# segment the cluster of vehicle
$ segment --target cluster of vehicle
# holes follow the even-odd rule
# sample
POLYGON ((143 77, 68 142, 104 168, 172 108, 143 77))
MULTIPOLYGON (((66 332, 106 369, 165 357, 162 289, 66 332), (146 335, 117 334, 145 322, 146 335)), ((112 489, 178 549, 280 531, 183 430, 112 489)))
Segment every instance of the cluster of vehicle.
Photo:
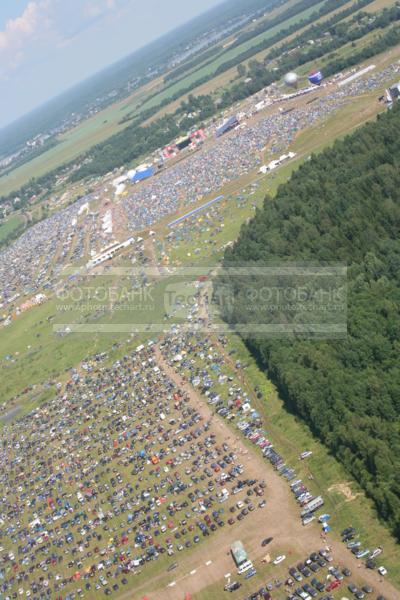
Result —
POLYGON ((382 548, 378 547, 371 551, 368 549, 363 549, 362 544, 358 537, 357 530, 353 527, 348 527, 341 532, 342 540, 350 551, 359 559, 366 558, 365 566, 370 569, 376 568, 381 576, 385 576, 387 573, 386 567, 382 566, 377 567, 376 558, 382 554, 382 548))
POLYGON ((264 493, 265 483, 248 477, 233 451, 226 442, 218 443, 210 422, 202 418, 186 393, 178 389, 156 364, 153 350, 149 345, 111 364, 106 363, 106 355, 85 360, 80 371, 73 370, 66 385, 60 387, 56 397, 45 402, 11 427, 3 427, 0 455, 1 510, 5 516, 0 532, 0 596, 8 600, 24 597, 37 600, 62 596, 66 600, 85 596, 114 595, 150 563, 186 550, 229 523, 240 521, 260 506, 265 506, 264 493))
MULTIPOLYGON (((178 333, 166 338, 163 349, 164 355, 171 365, 176 368, 175 358, 171 360, 171 356, 182 357, 185 349, 185 358, 178 361, 180 370, 183 368, 188 380, 206 396, 208 402, 219 416, 233 422, 242 435, 261 450, 264 457, 272 464, 279 474, 289 482, 293 482, 292 490, 298 500, 301 507, 307 507, 307 515, 302 517, 305 525, 315 517, 311 513, 323 504, 323 500, 314 497, 301 480, 296 479, 296 470, 286 463, 284 459, 275 448, 262 424, 257 412, 253 408, 248 393, 234 382, 234 377, 229 373, 224 373, 222 369, 224 359, 217 347, 213 346, 207 338, 201 339, 192 336, 186 336, 178 333), (201 367, 197 366, 196 356, 203 360, 201 367), (308 509, 308 505, 315 500, 316 504, 308 509), (224 393, 220 390, 225 387, 224 393)), ((226 343, 226 338, 222 335, 217 339, 224 347, 226 343)), ((256 387, 255 392, 258 398, 262 398, 262 392, 256 387)), ((234 367, 239 370, 242 368, 241 362, 237 360, 234 367)), ((303 459, 311 455, 310 451, 303 453, 303 459)))
POLYGON ((302 515, 302 521, 304 526, 315 518, 312 513, 323 504, 322 498, 313 496, 301 479, 296 479, 296 473, 295 469, 285 463, 283 458, 273 446, 266 436, 266 434, 262 429, 258 428, 252 423, 245 421, 240 421, 237 425, 238 429, 252 442, 257 445, 262 449, 263 456, 271 463, 277 472, 289 482, 291 482, 290 486, 300 506, 304 508, 302 515))
POLYGON ((271 594, 265 586, 263 586, 258 590, 247 597, 243 600, 271 600, 272 598, 271 594))
MULTIPOLYGON (((303 562, 301 562, 289 569, 289 573, 290 577, 286 583, 295 588, 293 593, 287 596, 287 600, 311 600, 318 597, 321 600, 333 600, 332 592, 341 586, 345 578, 351 577, 351 571, 347 568, 341 569, 333 565, 329 566, 327 565, 333 561, 332 557, 327 550, 322 549, 318 552, 314 552, 303 562), (327 567, 328 574, 323 576, 317 575, 319 571, 327 567)), ((354 595, 357 600, 361 600, 374 591, 370 586, 366 585, 359 588, 353 583, 348 583, 348 590, 354 595)))
MULTIPOLYGON (((296 479, 296 472, 275 449, 254 410, 253 410, 248 396, 244 390, 232 384, 233 378, 222 372, 223 358, 217 346, 212 344, 207 338, 199 338, 195 336, 186 336, 177 332, 167 338, 163 351, 164 355, 171 365, 176 368, 176 364, 168 357, 183 354, 182 350, 185 349, 185 358, 178 363, 184 370, 185 375, 194 386, 199 388, 219 415, 235 422, 237 429, 251 442, 260 448, 265 458, 269 460, 279 474, 290 482, 291 489, 302 509, 302 519, 304 525, 316 518, 313 512, 325 503, 320 496, 314 497, 301 479, 296 479), (223 393, 219 390, 226 384, 227 399, 223 399, 223 393), (198 365, 197 356, 202 359, 201 367, 198 365), (213 389, 218 385, 218 393, 213 389)), ((291 569, 290 578, 294 591, 288 598, 310 600, 317 597, 321 600, 330 600, 335 589, 342 585, 343 578, 352 575, 346 568, 342 570, 327 564, 333 561, 326 549, 319 552, 314 553, 304 562, 291 569), (322 578, 318 572, 325 567, 329 568, 322 578)), ((251 600, 262 598, 278 585, 268 584, 265 589, 261 589, 250 596, 251 600)), ((368 586, 364 586, 365 589, 355 590, 360 594, 368 594, 368 586)), ((250 577, 256 572, 250 565, 246 575, 250 577)), ((286 558, 282 555, 275 560, 277 564, 286 558)), ((239 510, 246 510, 246 506, 238 505, 239 510)), ((234 591, 237 582, 233 583, 230 591, 234 591)), ((235 368, 240 369, 241 365, 236 361, 235 368)), ((224 340, 221 335, 220 343, 224 346, 224 340)), ((262 392, 255 390, 257 395, 262 392)), ((307 451, 306 456, 311 455, 307 451)))

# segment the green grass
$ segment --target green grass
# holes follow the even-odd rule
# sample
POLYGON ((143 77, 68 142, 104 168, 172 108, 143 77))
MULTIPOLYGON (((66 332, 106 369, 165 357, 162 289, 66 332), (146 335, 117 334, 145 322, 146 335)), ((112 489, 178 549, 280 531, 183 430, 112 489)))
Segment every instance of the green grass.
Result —
POLYGON ((148 90, 142 90, 131 97, 112 105, 61 136, 59 144, 32 160, 11 171, 6 175, 0 178, 0 195, 6 195, 25 184, 33 177, 37 178, 56 168, 76 158, 97 144, 102 142, 127 127, 131 122, 120 124, 121 119, 137 108, 141 99, 148 94, 148 90))
POLYGON ((313 435, 305 423, 287 410, 268 378, 259 368, 242 341, 235 335, 230 335, 228 347, 236 350, 235 359, 239 358, 243 364, 250 365, 246 368, 245 377, 252 387, 258 385, 263 393, 263 400, 258 400, 254 395, 252 403, 265 415, 265 425, 276 447, 288 463, 293 465, 300 476, 317 496, 321 492, 325 500, 325 508, 332 516, 331 523, 336 531, 340 531, 350 524, 358 530, 365 546, 371 548, 381 545, 384 549, 384 562, 388 569, 390 579, 395 585, 400 586, 400 571, 397 567, 400 562, 400 548, 378 517, 372 502, 366 498, 360 487, 354 482, 342 466, 313 435), (350 487, 356 499, 347 503, 342 493, 335 491, 328 491, 332 486, 350 481, 350 487), (298 461, 298 455, 305 450, 311 450, 314 454, 306 461, 298 461), (307 479, 311 473, 313 479, 307 479))
POLYGON ((7 239, 8 236, 12 234, 22 225, 24 221, 22 217, 18 215, 15 215, 8 218, 4 221, 0 223, 0 246, 3 241, 7 239))

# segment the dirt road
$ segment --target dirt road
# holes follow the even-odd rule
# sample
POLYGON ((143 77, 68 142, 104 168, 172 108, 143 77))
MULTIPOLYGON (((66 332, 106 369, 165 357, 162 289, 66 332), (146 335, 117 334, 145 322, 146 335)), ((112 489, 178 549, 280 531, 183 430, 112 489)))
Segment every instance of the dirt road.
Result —
MULTIPOLYGON (((236 539, 242 539, 250 556, 255 564, 265 555, 265 551, 261 546, 261 540, 267 536, 271 536, 275 539, 267 549, 273 558, 282 550, 288 557, 286 568, 293 562, 324 546, 318 526, 313 524, 303 528, 299 516, 299 509, 290 491, 288 484, 259 453, 248 449, 240 437, 231 430, 223 418, 213 414, 210 408, 193 388, 167 362, 157 346, 156 359, 158 364, 177 386, 185 390, 198 411, 206 419, 211 420, 218 442, 225 440, 234 447, 249 477, 266 480, 267 485, 266 496, 267 506, 263 509, 257 509, 244 520, 231 528, 227 525, 215 538, 207 542, 206 550, 181 563, 183 568, 170 579, 177 581, 174 587, 158 591, 154 597, 161 600, 177 600, 183 597, 185 593, 194 593, 219 580, 228 572, 235 573, 232 559, 229 554, 230 544, 236 539), (205 566, 205 557, 213 563, 205 566), (183 570, 187 576, 179 575, 183 570), (190 574, 195 569, 196 573, 190 574)), ((366 569, 344 546, 338 538, 328 537, 335 564, 348 567, 354 573, 354 578, 370 585, 384 595, 387 600, 398 600, 399 594, 391 584, 385 580, 381 581, 377 572, 366 569)), ((266 579, 275 575, 273 565, 267 567, 266 579)))

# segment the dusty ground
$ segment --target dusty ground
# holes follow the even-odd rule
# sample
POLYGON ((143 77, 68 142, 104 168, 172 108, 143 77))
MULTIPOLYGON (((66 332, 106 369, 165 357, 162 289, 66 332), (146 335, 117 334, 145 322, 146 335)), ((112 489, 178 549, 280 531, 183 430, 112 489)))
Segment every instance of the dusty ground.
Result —
MULTIPOLYGON (((188 557, 175 556, 179 566, 168 578, 169 583, 175 582, 172 588, 167 585, 165 572, 152 579, 150 586, 145 584, 121 597, 137 600, 147 594, 150 600, 181 600, 187 593, 194 594, 211 584, 222 580, 225 574, 230 573, 234 576, 235 570, 229 550, 231 543, 237 539, 241 539, 255 565, 259 564, 266 552, 261 546, 261 541, 267 536, 272 536, 274 540, 267 549, 272 559, 283 551, 288 559, 284 564, 285 573, 290 565, 311 552, 317 550, 325 545, 318 526, 313 524, 303 528, 299 516, 299 510, 286 481, 257 453, 247 449, 241 438, 232 431, 223 419, 213 414, 209 407, 189 384, 169 366, 157 347, 156 356, 159 365, 177 385, 187 391, 193 403, 205 419, 211 419, 219 443, 224 440, 234 447, 241 461, 245 466, 247 476, 265 480, 267 484, 265 497, 267 504, 265 508, 256 510, 248 515, 243 521, 232 526, 226 525, 224 529, 214 536, 197 552, 188 557), (148 593, 147 589, 154 589, 156 580, 160 580, 160 590, 148 593)), ((335 564, 347 567, 390 600, 398 600, 399 594, 391 584, 384 580, 380 582, 378 573, 360 567, 361 563, 347 550, 339 540, 328 538, 335 564)), ((277 573, 272 565, 267 567, 270 579, 277 573)))
POLYGON ((343 482, 345 483, 340 483, 333 485, 329 488, 328 489, 329 492, 338 492, 342 494, 345 498, 345 501, 348 502, 354 501, 359 496, 363 494, 359 493, 353 493, 350 486, 352 482, 343 482))

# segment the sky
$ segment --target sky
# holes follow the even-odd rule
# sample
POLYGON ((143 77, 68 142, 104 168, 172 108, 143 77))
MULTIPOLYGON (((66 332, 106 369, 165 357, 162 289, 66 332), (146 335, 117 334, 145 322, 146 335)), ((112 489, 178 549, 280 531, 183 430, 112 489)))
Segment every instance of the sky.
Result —
POLYGON ((0 128, 79 82, 197 15, 221 3, 221 0, 0 0, 0 128))

